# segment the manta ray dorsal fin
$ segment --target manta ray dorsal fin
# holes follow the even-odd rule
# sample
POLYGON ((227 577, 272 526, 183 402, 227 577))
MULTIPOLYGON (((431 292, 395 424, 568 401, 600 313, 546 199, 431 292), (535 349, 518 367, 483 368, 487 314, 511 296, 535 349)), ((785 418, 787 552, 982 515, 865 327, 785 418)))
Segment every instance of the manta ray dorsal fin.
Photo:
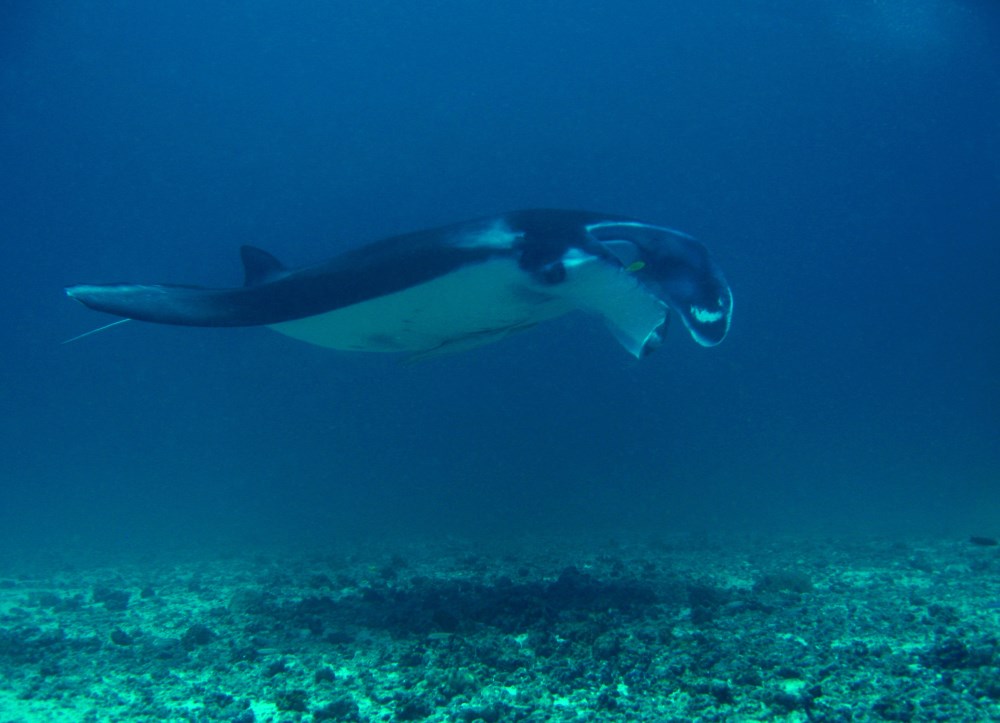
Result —
POLYGON ((286 271, 285 267, 278 259, 268 252, 254 246, 244 245, 240 249, 245 272, 245 280, 244 285, 248 287, 265 283, 271 281, 280 276, 286 271))

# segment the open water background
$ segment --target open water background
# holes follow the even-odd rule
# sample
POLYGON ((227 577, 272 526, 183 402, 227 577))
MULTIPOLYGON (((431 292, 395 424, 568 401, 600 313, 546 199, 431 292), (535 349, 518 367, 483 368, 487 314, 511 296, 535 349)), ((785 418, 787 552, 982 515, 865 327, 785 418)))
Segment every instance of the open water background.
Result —
POLYGON ((2 321, 0 325, 0 545, 9 552, 37 548, 260 544, 375 535, 578 533, 606 535, 712 531, 1000 534, 1000 7, 993 0, 532 2, 251 2, 0 3, 0 210, 2 321), (310 347, 262 329, 206 330, 130 324, 63 347, 60 341, 110 320, 64 298, 64 284, 121 280, 239 285, 238 245, 251 242, 298 266, 384 236, 517 208, 541 206, 604 210, 686 230, 706 243, 734 286, 735 311, 731 335, 719 348, 699 349, 676 324, 663 348, 640 364, 625 353, 597 320, 570 316, 477 351, 408 366, 389 356, 343 354, 310 347))

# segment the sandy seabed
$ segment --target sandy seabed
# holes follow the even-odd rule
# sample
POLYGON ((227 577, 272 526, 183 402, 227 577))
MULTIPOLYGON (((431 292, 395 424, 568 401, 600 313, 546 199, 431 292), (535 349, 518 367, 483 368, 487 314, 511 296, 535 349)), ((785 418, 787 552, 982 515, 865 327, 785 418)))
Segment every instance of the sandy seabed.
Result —
POLYGON ((245 551, 207 556, 158 554, 89 561, 83 557, 0 561, 0 723, 44 721, 486 721, 1000 721, 1000 549, 961 539, 665 536, 641 540, 525 538, 496 544, 459 540, 340 545, 319 549, 245 551))

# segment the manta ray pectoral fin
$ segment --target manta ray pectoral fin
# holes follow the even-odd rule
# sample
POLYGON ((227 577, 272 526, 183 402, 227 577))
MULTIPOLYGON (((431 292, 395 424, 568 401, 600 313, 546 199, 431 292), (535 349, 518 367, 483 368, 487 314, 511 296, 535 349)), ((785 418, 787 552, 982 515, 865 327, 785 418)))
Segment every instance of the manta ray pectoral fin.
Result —
POLYGON ((405 358, 404 363, 410 365, 418 363, 434 358, 468 350, 496 342, 509 335, 529 329, 537 325, 537 322, 525 321, 501 328, 489 329, 468 333, 445 342, 434 348, 410 354, 405 358))

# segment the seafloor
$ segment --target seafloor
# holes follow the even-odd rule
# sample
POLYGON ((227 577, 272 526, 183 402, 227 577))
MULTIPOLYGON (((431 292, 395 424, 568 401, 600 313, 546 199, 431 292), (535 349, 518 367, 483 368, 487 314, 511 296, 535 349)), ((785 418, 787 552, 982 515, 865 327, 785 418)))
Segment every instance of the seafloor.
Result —
POLYGON ((1000 721, 1000 548, 960 539, 817 539, 680 536, 638 541, 523 539, 497 544, 457 540, 337 546, 325 550, 245 552, 205 557, 164 553, 88 562, 82 555, 50 555, 0 564, 0 722, 17 721, 737 721, 1000 721))

